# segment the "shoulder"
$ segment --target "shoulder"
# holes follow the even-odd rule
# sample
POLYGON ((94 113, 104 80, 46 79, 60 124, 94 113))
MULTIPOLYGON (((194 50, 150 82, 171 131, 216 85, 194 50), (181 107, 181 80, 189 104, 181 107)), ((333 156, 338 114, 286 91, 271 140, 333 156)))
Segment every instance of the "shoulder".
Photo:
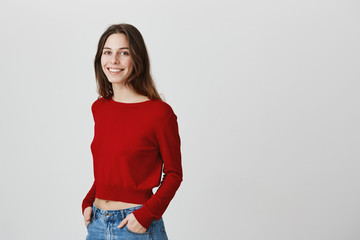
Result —
POLYGON ((100 105, 99 104, 103 103, 107 101, 104 97, 99 96, 95 101, 94 100, 91 106, 92 111, 96 110, 94 109, 96 108, 100 105))
POLYGON ((176 115, 171 105, 168 103, 161 100, 154 100, 152 106, 154 114, 155 114, 160 118, 165 119, 163 118, 167 118, 171 116, 176 116, 176 115))

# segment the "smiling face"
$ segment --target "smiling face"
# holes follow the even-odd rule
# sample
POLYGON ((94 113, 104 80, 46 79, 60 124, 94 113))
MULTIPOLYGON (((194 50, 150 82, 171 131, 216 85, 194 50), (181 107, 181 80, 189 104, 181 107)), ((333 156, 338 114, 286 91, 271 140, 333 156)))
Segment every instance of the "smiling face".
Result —
POLYGON ((112 83, 125 83, 125 80, 130 76, 133 71, 134 66, 132 58, 130 54, 129 45, 128 40, 124 34, 119 33, 115 33, 110 35, 107 39, 104 45, 101 57, 101 63, 102 69, 108 79, 112 83))

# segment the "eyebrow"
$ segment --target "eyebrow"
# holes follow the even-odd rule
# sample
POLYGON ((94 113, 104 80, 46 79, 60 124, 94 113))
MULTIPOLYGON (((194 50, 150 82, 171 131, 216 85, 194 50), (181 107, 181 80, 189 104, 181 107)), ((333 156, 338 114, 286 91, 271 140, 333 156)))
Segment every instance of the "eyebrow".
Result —
MULTIPOLYGON (((130 49, 127 47, 120 47, 122 48, 118 48, 121 49, 130 49)), ((106 47, 102 48, 105 49, 110 49, 112 48, 106 47)))

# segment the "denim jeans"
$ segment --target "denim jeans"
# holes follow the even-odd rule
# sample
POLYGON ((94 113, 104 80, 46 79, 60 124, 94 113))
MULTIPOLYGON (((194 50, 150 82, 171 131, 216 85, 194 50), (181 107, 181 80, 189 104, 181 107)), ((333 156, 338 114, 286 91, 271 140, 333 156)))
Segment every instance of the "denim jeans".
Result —
POLYGON ((134 211, 142 207, 142 205, 130 208, 118 210, 104 210, 97 207, 93 202, 92 209, 92 214, 91 219, 87 226, 87 233, 86 240, 134 240, 138 239, 140 240, 144 239, 151 240, 167 240, 168 238, 165 229, 164 222, 162 217, 158 220, 153 220, 146 232, 142 233, 136 233, 131 231, 127 228, 127 224, 121 228, 117 228, 121 221, 134 211))

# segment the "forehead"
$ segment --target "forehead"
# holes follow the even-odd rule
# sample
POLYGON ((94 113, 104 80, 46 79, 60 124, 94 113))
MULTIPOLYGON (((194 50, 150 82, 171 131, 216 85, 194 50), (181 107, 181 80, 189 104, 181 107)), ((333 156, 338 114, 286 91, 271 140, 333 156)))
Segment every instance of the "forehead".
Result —
POLYGON ((129 45, 127 37, 126 38, 125 34, 119 33, 114 33, 116 34, 111 34, 107 39, 104 45, 104 47, 115 48, 128 47, 129 45))

